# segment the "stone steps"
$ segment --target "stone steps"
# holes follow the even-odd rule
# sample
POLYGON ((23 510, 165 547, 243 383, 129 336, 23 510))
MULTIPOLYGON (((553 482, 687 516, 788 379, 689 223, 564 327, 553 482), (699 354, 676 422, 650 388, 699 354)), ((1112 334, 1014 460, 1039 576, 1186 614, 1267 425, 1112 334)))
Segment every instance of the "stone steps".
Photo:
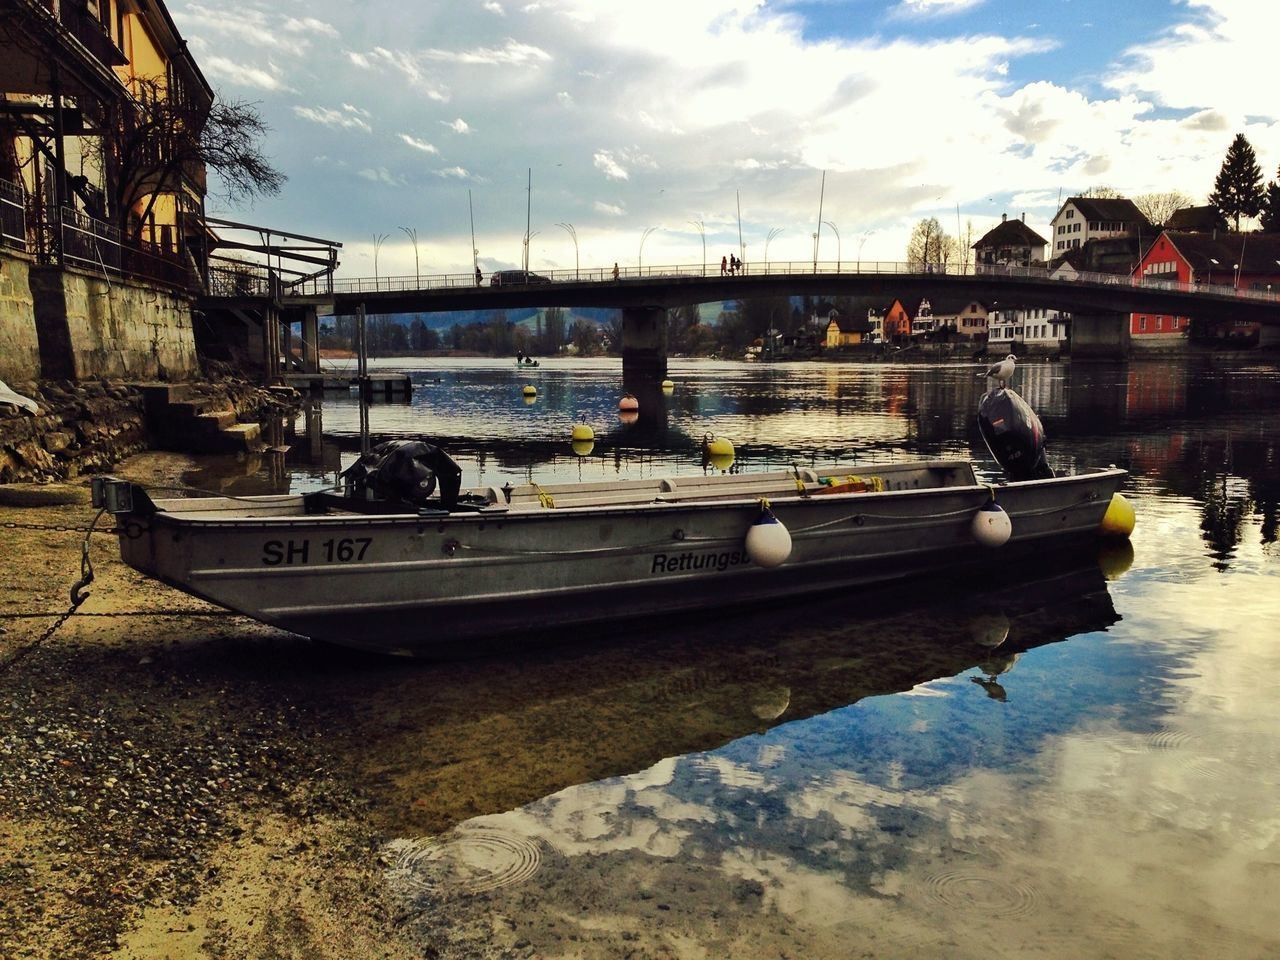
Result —
POLYGON ((257 423, 239 423, 235 412, 224 397, 201 396, 187 384, 156 383, 139 385, 143 398, 148 430, 159 445, 166 449, 195 453, 228 453, 249 452, 262 449, 261 428, 257 423))

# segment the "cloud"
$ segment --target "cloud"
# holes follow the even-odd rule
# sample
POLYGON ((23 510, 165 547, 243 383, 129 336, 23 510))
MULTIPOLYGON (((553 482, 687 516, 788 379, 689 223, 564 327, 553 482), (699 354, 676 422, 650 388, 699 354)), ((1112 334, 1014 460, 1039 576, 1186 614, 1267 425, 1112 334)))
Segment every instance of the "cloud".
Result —
POLYGON ((275 92, 296 92, 282 80, 280 69, 270 62, 266 63, 266 68, 239 63, 222 56, 210 55, 201 57, 200 62, 203 71, 210 78, 227 82, 235 86, 240 86, 275 92))
POLYGON ((954 15, 975 8, 985 2, 985 0, 900 0, 899 4, 889 11, 889 16, 903 18, 918 18, 954 15))
POLYGON ((438 155, 439 151, 435 146, 428 142, 417 139, 406 133, 400 133, 399 136, 402 141, 416 150, 429 154, 438 155))
POLYGON ((435 61, 475 65, 524 65, 549 62, 552 58, 546 51, 534 46, 508 38, 504 46, 497 48, 484 47, 458 51, 451 51, 433 48, 423 52, 422 56, 426 59, 435 61))
POLYGON ((487 11, 495 14, 499 16, 505 16, 505 11, 501 4, 496 2, 493 0, 487 0, 489 1, 482 4, 482 8, 487 11))
POLYGON ((436 176, 448 179, 468 179, 471 175, 466 169, 460 166, 439 169, 434 172, 436 176))
POLYGON ((472 129, 465 120, 458 118, 452 121, 440 121, 440 123, 447 127, 455 133, 464 135, 472 133, 472 129))
POLYGON ((303 106, 295 105, 292 109, 295 114, 303 119, 326 126, 338 129, 350 129, 371 132, 372 129, 368 122, 351 109, 343 110, 336 110, 329 108, 303 106))
POLYGON ((629 179, 629 172, 619 164, 610 151, 597 151, 593 158, 593 165, 599 170, 610 180, 625 180, 629 179))
POLYGON ((624 216, 626 212, 625 208, 615 204, 609 204, 602 201, 595 201, 592 208, 597 212, 610 217, 617 217, 624 216))
POLYGON ((292 33, 312 33, 335 38, 340 35, 338 30, 332 25, 314 18, 307 17, 302 19, 288 18, 283 22, 283 29, 292 33))
POLYGON ((404 179, 393 175, 384 167, 368 168, 358 171, 357 175, 362 178, 373 182, 391 186, 401 186, 405 185, 404 179))

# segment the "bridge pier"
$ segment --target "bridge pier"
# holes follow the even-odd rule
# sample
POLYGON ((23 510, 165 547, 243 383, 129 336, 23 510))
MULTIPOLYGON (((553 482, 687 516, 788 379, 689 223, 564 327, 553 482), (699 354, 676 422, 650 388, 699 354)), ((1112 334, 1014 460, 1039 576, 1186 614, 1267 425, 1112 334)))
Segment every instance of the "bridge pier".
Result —
POLYGON ((659 380, 667 375, 667 310, 661 307, 642 306, 638 307, 624 307, 622 311, 622 352, 624 381, 659 380))
POLYGON ((1123 361, 1128 360, 1130 353, 1129 314, 1103 313, 1088 314, 1072 313, 1070 338, 1070 352, 1073 362, 1078 360, 1123 361))

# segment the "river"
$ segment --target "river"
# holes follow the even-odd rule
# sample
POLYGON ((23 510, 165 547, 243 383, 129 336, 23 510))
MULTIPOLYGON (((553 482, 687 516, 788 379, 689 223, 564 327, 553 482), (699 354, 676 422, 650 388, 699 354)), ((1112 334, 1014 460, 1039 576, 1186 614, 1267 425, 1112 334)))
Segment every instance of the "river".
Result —
MULTIPOLYGON (((1043 417, 1055 471, 1114 463, 1132 472, 1124 490, 1138 514, 1131 549, 1110 550, 1083 568, 1004 569, 993 552, 989 582, 957 585, 929 581, 791 606, 579 633, 552 648, 463 663, 370 667, 310 685, 334 716, 333 748, 360 768, 384 836, 388 887, 410 935, 436 956, 711 957, 1275 957, 1280 951, 1274 906, 1280 899, 1280 636, 1280 369, 1199 359, 1110 366, 1023 364, 1013 384, 1043 417), (360 743, 342 733, 344 715, 360 715, 360 743)), ((703 469, 700 442, 707 433, 734 441, 736 471, 872 463, 900 457, 971 456, 996 476, 973 422, 982 385, 973 366, 671 361, 672 391, 646 390, 635 422, 620 420, 621 370, 617 360, 544 360, 536 370, 483 360, 378 361, 373 368, 411 370, 417 387, 410 403, 373 403, 368 416, 373 437, 421 437, 444 445, 464 468, 464 484, 654 476, 703 469), (585 457, 570 450, 570 429, 583 418, 597 435, 585 457)), ((235 478, 209 470, 194 481, 239 492, 313 488, 332 481, 358 450, 360 407, 348 397, 333 398, 275 438, 291 452, 248 463, 235 478)))

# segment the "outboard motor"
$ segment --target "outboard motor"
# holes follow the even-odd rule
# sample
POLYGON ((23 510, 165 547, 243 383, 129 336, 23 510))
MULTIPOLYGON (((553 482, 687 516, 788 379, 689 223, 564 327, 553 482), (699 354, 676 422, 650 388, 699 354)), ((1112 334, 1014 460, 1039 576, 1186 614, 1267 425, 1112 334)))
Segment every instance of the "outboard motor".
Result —
POLYGON ((1008 388, 1000 388, 987 393, 979 403, 978 418, 980 431, 991 453, 1004 470, 1009 481, 1017 481, 1052 478, 1054 474, 1045 459, 1045 437, 1043 427, 1037 414, 1016 392, 1008 388))
POLYGON ((444 510, 452 510, 457 506, 462 470, 442 449, 424 441, 394 440, 380 443, 340 475, 345 480, 345 494, 350 497, 409 503, 420 507, 425 506, 439 484, 439 503, 444 510))

